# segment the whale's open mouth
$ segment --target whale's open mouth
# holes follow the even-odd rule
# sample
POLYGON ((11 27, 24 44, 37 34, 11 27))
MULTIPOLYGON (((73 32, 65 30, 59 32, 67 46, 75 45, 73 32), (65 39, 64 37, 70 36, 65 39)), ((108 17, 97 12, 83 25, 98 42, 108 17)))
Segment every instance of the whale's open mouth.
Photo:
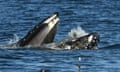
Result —
POLYGON ((17 46, 21 46, 21 47, 25 46, 29 46, 29 44, 32 48, 33 47, 39 46, 46 43, 50 43, 53 42, 56 32, 57 26, 59 19, 58 14, 56 11, 55 13, 50 16, 49 16, 43 20, 30 31, 28 33, 25 37, 18 41, 17 46))

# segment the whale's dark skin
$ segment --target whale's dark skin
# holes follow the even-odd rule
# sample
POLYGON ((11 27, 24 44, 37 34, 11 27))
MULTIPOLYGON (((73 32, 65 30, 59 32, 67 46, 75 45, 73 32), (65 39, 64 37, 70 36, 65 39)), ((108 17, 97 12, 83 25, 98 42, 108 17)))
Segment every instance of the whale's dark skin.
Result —
POLYGON ((5 45, 8 47, 24 47, 24 48, 28 47, 37 48, 35 47, 42 49, 40 48, 45 49, 57 49, 55 50, 67 49, 71 50, 72 49, 96 49, 97 47, 97 45, 99 41, 99 36, 98 34, 93 32, 94 33, 90 33, 87 35, 80 37, 69 38, 55 43, 55 47, 54 45, 55 48, 51 48, 50 46, 52 45, 49 45, 53 43, 57 28, 58 23, 59 21, 59 17, 57 12, 54 13, 50 16, 49 16, 43 20, 38 24, 30 31, 28 32, 26 36, 21 39, 17 42, 13 44, 5 45))

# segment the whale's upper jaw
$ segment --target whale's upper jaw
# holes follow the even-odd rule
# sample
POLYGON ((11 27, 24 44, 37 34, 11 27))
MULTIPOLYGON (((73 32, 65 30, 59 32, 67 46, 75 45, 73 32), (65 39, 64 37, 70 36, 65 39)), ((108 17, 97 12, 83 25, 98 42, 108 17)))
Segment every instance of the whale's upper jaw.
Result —
POLYGON ((96 49, 97 47, 97 45, 99 41, 99 35, 96 33, 91 33, 87 35, 82 37, 72 39, 64 42, 60 42, 58 45, 58 47, 68 49, 96 49))
POLYGON ((28 33, 25 37, 18 41, 17 46, 23 46, 21 47, 29 45, 32 47, 38 46, 45 43, 49 43, 53 42, 54 37, 55 37, 57 25, 59 21, 58 14, 56 11, 55 13, 54 13, 50 16, 49 16, 45 19, 43 20, 30 31, 28 33))

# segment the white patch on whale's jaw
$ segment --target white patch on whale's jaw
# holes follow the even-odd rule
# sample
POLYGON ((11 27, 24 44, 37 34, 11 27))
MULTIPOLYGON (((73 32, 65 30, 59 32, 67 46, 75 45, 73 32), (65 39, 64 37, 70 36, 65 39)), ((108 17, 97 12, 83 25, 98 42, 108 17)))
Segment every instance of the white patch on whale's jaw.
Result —
POLYGON ((68 50, 71 50, 71 46, 67 45, 64 47, 64 48, 68 50))
POLYGON ((56 25, 59 20, 59 18, 56 18, 54 19, 50 22, 48 24, 49 31, 56 25))
POLYGON ((58 14, 54 14, 54 15, 43 22, 44 24, 48 24, 48 27, 49 31, 56 25, 59 20, 59 19, 57 15, 58 14))
POLYGON ((88 36, 88 47, 87 45, 88 49, 98 49, 98 45, 97 44, 99 40, 99 38, 98 34, 94 33, 88 36))
POLYGON ((44 24, 48 24, 50 22, 54 19, 56 19, 54 18, 58 16, 55 14, 54 15, 43 22, 44 24))
POLYGON ((93 35, 91 35, 88 37, 88 41, 89 43, 92 42, 93 38, 93 35))

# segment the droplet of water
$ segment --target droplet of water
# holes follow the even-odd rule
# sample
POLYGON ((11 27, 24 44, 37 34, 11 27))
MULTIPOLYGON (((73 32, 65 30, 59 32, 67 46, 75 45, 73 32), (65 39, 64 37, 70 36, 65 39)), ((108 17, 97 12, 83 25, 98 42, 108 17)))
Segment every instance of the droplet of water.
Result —
POLYGON ((81 61, 83 59, 80 57, 78 57, 78 60, 81 61))

